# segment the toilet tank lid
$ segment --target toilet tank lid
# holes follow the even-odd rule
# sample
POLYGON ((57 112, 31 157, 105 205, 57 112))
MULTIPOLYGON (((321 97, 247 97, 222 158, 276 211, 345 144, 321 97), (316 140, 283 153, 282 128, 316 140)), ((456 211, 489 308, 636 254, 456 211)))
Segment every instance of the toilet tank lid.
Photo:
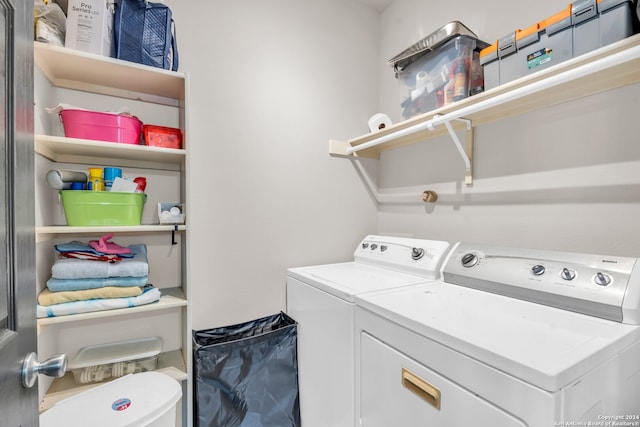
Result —
POLYGON ((56 403, 53 407, 41 414, 40 420, 41 427, 57 426, 74 427, 85 427, 89 425, 93 427, 122 427, 146 425, 160 417, 179 401, 182 395, 181 387, 177 381, 166 374, 151 371, 142 373, 127 375, 56 403))

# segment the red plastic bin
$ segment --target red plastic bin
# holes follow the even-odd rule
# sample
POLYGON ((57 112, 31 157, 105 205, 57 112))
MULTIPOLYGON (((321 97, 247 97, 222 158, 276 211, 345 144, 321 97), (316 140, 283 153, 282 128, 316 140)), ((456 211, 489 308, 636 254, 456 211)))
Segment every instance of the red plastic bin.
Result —
POLYGON ((63 124, 65 137, 115 142, 129 144, 139 144, 142 123, 137 117, 83 110, 66 109, 60 112, 59 117, 63 124))
POLYGON ((142 131, 145 143, 145 145, 150 146, 167 148, 182 149, 182 134, 180 129, 153 125, 148 125, 146 124, 142 126, 142 131))

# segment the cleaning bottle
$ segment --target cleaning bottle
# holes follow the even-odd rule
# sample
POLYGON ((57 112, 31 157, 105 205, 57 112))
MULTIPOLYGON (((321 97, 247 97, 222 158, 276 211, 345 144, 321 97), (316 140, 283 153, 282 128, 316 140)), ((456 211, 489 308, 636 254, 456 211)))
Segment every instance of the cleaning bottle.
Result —
POLYGON ((88 186, 88 190, 95 191, 104 191, 104 187, 103 170, 102 168, 88 168, 89 174, 88 186))
POLYGON ((454 102, 454 97, 455 83, 454 74, 452 71, 449 76, 449 80, 448 82, 444 87, 444 105, 448 105, 454 102))
POLYGON ((464 60, 460 60, 456 66, 454 72, 454 94, 453 98, 455 102, 463 99, 468 96, 467 81, 467 68, 464 60))

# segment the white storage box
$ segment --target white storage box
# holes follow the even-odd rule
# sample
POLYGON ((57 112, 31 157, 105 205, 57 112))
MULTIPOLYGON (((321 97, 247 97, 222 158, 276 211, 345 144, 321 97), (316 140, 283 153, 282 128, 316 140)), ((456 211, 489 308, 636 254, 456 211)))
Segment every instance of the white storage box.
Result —
POLYGON ((113 56, 114 51, 112 42, 115 5, 115 0, 68 0, 66 28, 65 47, 109 57, 113 56))
POLYGON ((76 383, 83 384, 102 381, 107 379, 120 377, 125 375, 155 370, 157 366, 158 355, 162 351, 163 341, 160 337, 147 338, 85 347, 80 350, 69 363, 68 368, 73 374, 76 383))

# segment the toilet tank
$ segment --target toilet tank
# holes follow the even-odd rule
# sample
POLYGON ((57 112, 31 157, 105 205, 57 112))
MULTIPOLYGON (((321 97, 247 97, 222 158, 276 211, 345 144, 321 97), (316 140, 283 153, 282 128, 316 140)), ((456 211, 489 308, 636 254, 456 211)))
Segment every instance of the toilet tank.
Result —
POLYGON ((176 427, 176 407, 182 395, 181 387, 177 381, 165 374, 157 372, 145 372, 125 376, 99 386, 61 401, 40 415, 40 427, 176 427))

